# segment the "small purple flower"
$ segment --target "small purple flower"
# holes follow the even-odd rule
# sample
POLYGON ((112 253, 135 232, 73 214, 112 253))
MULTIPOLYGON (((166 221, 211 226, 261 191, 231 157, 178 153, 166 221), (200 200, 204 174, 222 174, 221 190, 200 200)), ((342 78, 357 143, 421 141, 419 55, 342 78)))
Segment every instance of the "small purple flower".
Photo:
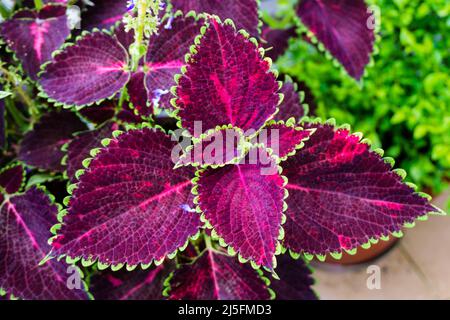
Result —
POLYGON ((127 11, 130 11, 134 9, 135 5, 134 0, 131 0, 130 3, 131 4, 127 7, 127 11))

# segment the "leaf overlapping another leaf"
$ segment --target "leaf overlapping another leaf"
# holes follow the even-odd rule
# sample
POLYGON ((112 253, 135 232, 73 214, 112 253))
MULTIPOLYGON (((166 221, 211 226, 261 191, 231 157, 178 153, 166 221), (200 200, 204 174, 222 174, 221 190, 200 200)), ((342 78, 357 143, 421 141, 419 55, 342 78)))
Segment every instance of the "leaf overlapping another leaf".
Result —
POLYGON ((301 259, 295 260, 290 257, 289 254, 282 254, 278 259, 277 273, 280 279, 272 279, 270 287, 275 291, 277 300, 316 300, 318 298, 312 288, 314 281, 312 277, 312 272, 309 266, 301 259))
POLYGON ((170 102, 171 97, 170 90, 175 84, 174 76, 180 73, 181 69, 186 64, 185 57, 194 41, 195 37, 200 34, 200 30, 205 22, 203 16, 199 15, 189 14, 184 16, 179 12, 172 17, 166 17, 162 22, 158 33, 149 38, 149 44, 145 58, 145 88, 147 92, 149 102, 153 108, 173 111, 170 102))
MULTIPOLYGON (((14 163, 0 170, 0 190, 4 191, 7 194, 14 194, 19 192, 23 186, 25 178, 25 172, 23 166, 19 163, 14 163)), ((0 203, 1 205, 1 200, 0 203)))
POLYGON ((228 256, 224 253, 215 250, 207 249, 190 264, 186 264, 179 267, 170 278, 166 292, 170 299, 177 300, 268 300, 271 296, 271 292, 268 287, 269 282, 267 278, 261 278, 259 274, 248 265, 240 264, 236 258, 228 256))
POLYGON ((64 156, 64 152, 60 149, 63 145, 72 140, 74 133, 87 130, 87 126, 80 119, 75 113, 65 110, 62 111, 53 111, 43 115, 39 121, 35 124, 33 129, 26 133, 20 144, 18 158, 26 164, 40 169, 60 172, 65 171, 61 161, 64 156))
POLYGON ((164 299, 163 293, 165 280, 175 268, 175 263, 171 262, 167 262, 148 270, 122 270, 117 272, 105 271, 95 275, 91 279, 90 291, 97 300, 160 300, 164 299))
POLYGON ((243 162, 236 165, 230 165, 216 169, 207 169, 198 171, 194 193, 199 193, 194 202, 198 204, 203 218, 207 223, 208 227, 213 228, 213 238, 219 237, 224 244, 231 246, 231 250, 239 254, 243 260, 250 260, 255 267, 263 266, 271 270, 276 267, 275 255, 279 247, 278 240, 282 237, 283 233, 281 226, 283 219, 283 211, 285 207, 284 198, 285 194, 284 189, 285 181, 279 173, 279 169, 275 161, 264 148, 255 147, 247 155, 243 162), (251 160, 251 155, 255 156, 254 161, 251 160))
POLYGON ((279 112, 274 116, 274 120, 279 121, 287 121, 292 117, 298 122, 303 117, 308 115, 309 111, 309 105, 305 101, 305 92, 300 90, 297 83, 292 80, 289 76, 285 76, 285 80, 281 89, 280 88, 280 93, 283 94, 284 98, 282 102, 279 106, 279 112))
MULTIPOLYGON (((68 285, 73 272, 68 272, 68 264, 54 260, 48 261, 43 265, 39 265, 41 260, 46 256, 50 248, 47 242, 50 235, 50 227, 56 222, 57 206, 51 203, 51 199, 40 189, 33 187, 23 194, 10 197, 0 206, 0 287, 7 295, 23 299, 38 300, 76 300, 89 298, 84 283, 80 282, 80 288, 70 289, 68 285)), ((80 272, 78 277, 83 277, 80 272)))
POLYGON ((229 124, 243 130, 247 136, 249 131, 256 132, 276 113, 277 107, 281 100, 277 92, 279 88, 275 75, 269 71, 271 65, 270 60, 262 60, 262 52, 253 40, 249 39, 242 33, 237 33, 232 22, 228 20, 223 24, 214 18, 210 18, 207 28, 202 30, 202 37, 196 40, 197 45, 192 55, 188 59, 188 64, 183 75, 177 78, 178 85, 175 92, 178 97, 174 101, 179 109, 178 115, 181 120, 181 126, 185 128, 196 137, 207 131, 216 127, 229 124), (196 122, 201 122, 202 127, 200 131, 195 128, 196 122))
POLYGON ((127 132, 108 142, 108 146, 100 150, 78 182, 75 189, 69 186, 69 191, 74 194, 68 203, 68 211, 61 214, 63 221, 61 228, 53 242, 56 255, 66 255, 75 259, 82 258, 89 261, 97 261, 106 266, 111 265, 119 268, 125 264, 132 266, 140 264, 147 265, 154 261, 159 262, 168 255, 173 256, 178 249, 185 247, 189 238, 197 235, 200 225, 199 216, 191 211, 193 197, 190 192, 193 169, 185 167, 174 171, 171 153, 176 144, 169 137, 159 130, 145 128, 127 132))
POLYGON ((295 37, 297 34, 296 27, 290 27, 286 29, 275 29, 271 28, 267 25, 263 25, 261 37, 263 41, 264 45, 266 49, 266 56, 270 57, 274 62, 279 57, 283 55, 287 49, 289 45, 289 39, 295 37))
POLYGON ((118 125, 115 123, 107 123, 95 130, 82 132, 76 135, 67 145, 67 157, 65 160, 67 167, 67 175, 72 182, 76 182, 76 174, 78 170, 84 169, 83 165, 83 161, 91 156, 91 149, 102 147, 101 143, 103 139, 111 137, 113 132, 118 129, 118 125))
POLYGON ((372 239, 383 238, 391 234, 400 234, 403 226, 431 212, 439 213, 439 210, 430 204, 427 199, 414 192, 391 167, 378 153, 371 151, 368 144, 360 141, 360 135, 351 135, 347 128, 336 129, 332 124, 306 123, 301 124, 308 128, 315 128, 316 132, 305 142, 305 146, 283 164, 284 172, 289 181, 286 187, 289 192, 287 218, 285 228, 284 246, 294 252, 311 254, 321 256, 331 253, 338 255, 344 250, 352 252, 359 246, 364 245, 372 239))

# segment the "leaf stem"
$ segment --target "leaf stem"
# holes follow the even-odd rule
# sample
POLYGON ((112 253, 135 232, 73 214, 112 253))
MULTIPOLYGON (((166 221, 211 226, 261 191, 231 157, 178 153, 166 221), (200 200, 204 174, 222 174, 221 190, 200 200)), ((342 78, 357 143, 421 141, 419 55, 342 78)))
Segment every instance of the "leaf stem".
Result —
POLYGON ((123 109, 123 104, 127 95, 127 88, 125 85, 121 92, 118 104, 118 109, 121 110, 123 109))
POLYGON ((17 108, 14 103, 11 99, 6 99, 5 102, 6 109, 8 113, 12 118, 17 125, 22 131, 27 129, 28 127, 28 123, 25 117, 17 108))
POLYGON ((204 234, 204 239, 206 248, 209 250, 214 250, 213 245, 212 247, 211 239, 208 235, 204 234))

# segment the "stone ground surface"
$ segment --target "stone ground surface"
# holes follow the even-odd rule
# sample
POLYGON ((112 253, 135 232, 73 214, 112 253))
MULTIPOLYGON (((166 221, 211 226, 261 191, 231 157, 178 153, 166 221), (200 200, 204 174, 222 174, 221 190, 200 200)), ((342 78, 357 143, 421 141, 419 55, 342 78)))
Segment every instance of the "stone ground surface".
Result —
MULTIPOLYGON (((450 299, 450 217, 432 216, 428 221, 416 223, 416 227, 405 232, 405 237, 398 242, 394 248, 376 260, 369 263, 353 266, 338 266, 314 262, 316 284, 314 287, 321 299, 450 299), (376 265, 380 267, 381 273, 381 290, 368 290, 366 283, 369 276, 366 268, 371 265, 376 265)), ((445 202, 450 194, 449 190, 433 201, 438 206, 445 209, 445 202)))

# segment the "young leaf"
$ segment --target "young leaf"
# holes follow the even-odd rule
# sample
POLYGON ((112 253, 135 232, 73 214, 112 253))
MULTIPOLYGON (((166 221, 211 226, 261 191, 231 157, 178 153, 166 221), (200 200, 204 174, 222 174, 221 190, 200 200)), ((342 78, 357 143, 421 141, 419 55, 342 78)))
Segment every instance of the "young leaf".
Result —
POLYGON ((91 30, 95 28, 106 29, 110 27, 122 19, 124 15, 127 11, 127 0, 90 0, 95 6, 88 6, 88 10, 82 13, 82 29, 87 30, 91 30))
POLYGON ((343 66, 347 71, 349 75, 358 80, 362 78, 365 66, 369 63, 375 40, 374 27, 369 25, 371 15, 364 0, 301 0, 297 9, 297 13, 301 20, 325 47, 343 66))
POLYGON ((259 16, 258 9, 259 5, 257 0, 241 0, 237 1, 233 0, 170 0, 175 10, 180 10, 187 14, 190 11, 194 11, 198 13, 206 13, 216 15, 222 19, 223 21, 227 19, 232 19, 238 29, 244 29, 254 37, 258 37, 259 33, 259 16))
POLYGON ((89 105, 109 97, 120 91, 130 78, 130 73, 127 69, 128 63, 128 55, 126 50, 117 42, 116 38, 102 32, 93 32, 78 40, 74 45, 66 47, 64 50, 55 56, 52 62, 47 65, 40 78, 40 83, 44 92, 50 99, 55 101, 60 104, 80 106, 89 105))
POLYGON ((179 269, 175 271, 170 281, 169 297, 173 300, 269 300, 270 294, 267 285, 260 277, 257 272, 248 265, 239 263, 236 258, 228 256, 224 253, 206 249, 200 257, 190 264, 182 265, 179 269))
POLYGON ((303 141, 306 141, 310 136, 312 132, 294 124, 288 125, 281 121, 280 122, 270 121, 260 133, 257 138, 259 143, 263 143, 266 148, 272 149, 274 155, 282 160, 286 160, 288 156, 294 155, 295 151, 303 146, 303 141))
POLYGON ((61 163, 64 153, 60 148, 72 139, 74 133, 87 130, 87 126, 72 112, 66 111, 53 111, 46 114, 35 124, 33 129, 26 134, 20 144, 18 158, 26 164, 32 166, 45 170, 58 171, 63 171, 63 167, 61 163))
POLYGON ((22 195, 13 196, 4 202, 0 209, 0 287, 9 295, 28 300, 60 300, 87 299, 88 297, 82 282, 77 283, 81 285, 70 290, 68 285, 73 283, 69 278, 74 276, 75 268, 71 271, 66 263, 51 260, 40 266, 40 262, 51 249, 47 242, 51 234, 49 230, 56 221, 57 206, 52 204, 48 196, 41 190, 34 187, 22 195))
POLYGON ((244 134, 240 129, 224 127, 226 128, 219 128, 204 135, 197 141, 187 148, 177 163, 177 165, 212 166, 220 166, 238 161, 245 155, 243 150, 244 138, 244 134))
POLYGON ((253 148, 240 165, 230 165, 217 169, 208 169, 199 172, 198 187, 198 199, 199 207, 210 224, 221 238, 246 260, 250 259, 259 266, 264 266, 270 269, 274 268, 273 262, 278 243, 282 219, 284 190, 283 189, 284 180, 279 174, 273 161, 264 148, 253 148))
POLYGON ((15 53, 20 60, 26 73, 34 80, 37 80, 37 75, 40 70, 40 66, 51 59, 52 53, 62 45, 70 34, 67 21, 66 12, 66 7, 59 5, 46 5, 39 11, 27 9, 21 10, 14 14, 12 18, 0 24, 0 34, 6 41, 8 45, 15 53))
POLYGON ((348 251, 368 242, 372 238, 378 239, 391 233, 400 231, 403 225, 436 210, 426 199, 415 193, 413 189, 402 182, 402 178, 391 170, 391 165, 387 163, 365 143, 361 143, 358 135, 351 135, 347 129, 334 129, 333 125, 312 124, 304 126, 317 129, 301 150, 283 164, 284 173, 289 181, 287 188, 289 192, 287 217, 284 243, 285 247, 297 253, 301 252, 324 255, 330 253, 348 251))
POLYGON ((164 300, 163 294, 164 282, 170 274, 175 269, 175 264, 169 262, 153 268, 152 270, 143 270, 137 269, 132 271, 122 270, 118 272, 108 271, 104 271, 99 274, 94 275, 91 279, 90 291, 96 300, 164 300))
POLYGON ((196 136, 214 127, 230 124, 241 129, 245 132, 250 129, 257 131, 275 113, 279 100, 277 82, 273 73, 269 72, 270 63, 262 59, 257 47, 242 34, 236 32, 232 25, 218 23, 215 19, 211 19, 207 28, 194 53, 189 59, 186 73, 180 78, 177 90, 178 99, 176 101, 183 127, 187 129, 196 136), (194 125, 195 121, 201 121, 203 132, 194 131, 194 125))
POLYGON ((300 95, 298 91, 298 85, 291 79, 287 77, 286 81, 283 83, 283 87, 279 90, 284 96, 283 102, 279 105, 279 112, 275 115, 274 120, 279 121, 288 121, 291 117, 295 118, 296 122, 300 120, 303 116, 307 115, 308 111, 308 107, 304 104, 300 95))
POLYGON ((154 260, 159 261, 169 254, 184 246, 189 238, 197 233, 200 226, 199 214, 192 212, 191 178, 194 172, 187 167, 174 170, 170 154, 177 144, 162 132, 145 128, 124 133, 104 145, 108 144, 90 163, 89 167, 81 177, 76 189, 68 188, 73 194, 69 204, 69 208, 60 232, 53 244, 57 254, 83 258, 113 265, 121 264, 136 265, 140 263, 149 264, 154 260))
POLYGON ((316 300, 318 299, 311 287, 314 283, 312 276, 312 272, 302 259, 295 260, 290 257, 289 254, 284 254, 278 258, 277 273, 280 279, 272 279, 270 288, 274 290, 277 300, 316 300))
POLYGON ((25 175, 23 166, 20 164, 14 164, 1 170, 0 171, 0 187, 8 194, 13 194, 19 192, 24 182, 24 175, 25 175))
POLYGON ((112 137, 113 131, 118 129, 118 125, 114 123, 107 123, 99 128, 95 130, 90 131, 86 131, 76 135, 68 144, 67 149, 67 174, 69 178, 74 183, 76 179, 75 175, 77 171, 84 168, 82 163, 85 159, 90 157, 90 153, 92 149, 102 147, 101 142, 103 139, 112 137))
POLYGON ((289 39, 294 37, 297 35, 296 26, 285 29, 273 29, 266 25, 264 25, 262 31, 261 37, 265 42, 263 47, 267 49, 266 56, 270 57, 274 62, 279 57, 283 55, 287 49, 289 44, 289 39))
POLYGON ((145 78, 145 86, 147 90, 149 99, 153 107, 171 109, 170 100, 172 97, 170 93, 171 87, 175 85, 174 76, 180 73, 181 68, 185 65, 185 56, 189 51, 190 46, 194 43, 195 37, 200 34, 200 29, 205 20, 190 16, 186 17, 180 16, 174 18, 163 22, 160 27, 158 34, 153 35, 150 39, 145 61, 147 71, 145 78))

